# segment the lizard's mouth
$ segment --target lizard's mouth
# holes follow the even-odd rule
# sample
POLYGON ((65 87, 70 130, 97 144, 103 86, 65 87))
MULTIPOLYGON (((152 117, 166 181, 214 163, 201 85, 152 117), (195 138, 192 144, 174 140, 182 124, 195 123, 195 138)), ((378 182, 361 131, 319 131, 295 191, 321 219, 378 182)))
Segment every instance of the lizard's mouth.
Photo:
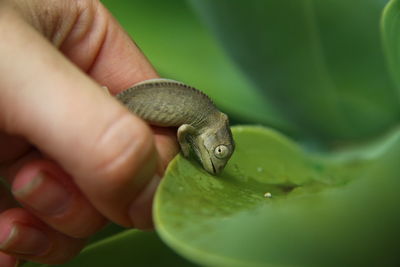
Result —
POLYGON ((217 170, 214 164, 214 162, 213 162, 209 151, 207 150, 208 155, 208 159, 211 165, 212 169, 212 174, 215 174, 213 175, 217 174, 217 170))
POLYGON ((216 174, 217 172, 213 162, 211 161, 213 160, 210 160, 213 170, 213 174, 216 174))
POLYGON ((198 160, 203 167, 204 170, 213 175, 215 175, 218 173, 218 169, 217 166, 219 165, 215 165, 210 154, 210 153, 205 146, 200 144, 201 145, 194 145, 192 146, 194 151, 196 155, 198 160))

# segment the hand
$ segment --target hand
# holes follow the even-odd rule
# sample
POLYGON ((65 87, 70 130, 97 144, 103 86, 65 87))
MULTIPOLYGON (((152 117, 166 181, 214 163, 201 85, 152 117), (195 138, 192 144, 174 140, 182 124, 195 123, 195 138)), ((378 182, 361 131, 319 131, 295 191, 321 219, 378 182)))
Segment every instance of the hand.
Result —
POLYGON ((153 194, 167 163, 179 151, 173 130, 151 128, 143 121, 130 113, 114 99, 102 91, 99 85, 106 85, 114 94, 142 80, 158 77, 150 64, 105 8, 97 0, 65 1, 39 0, 2 0, 0 4, 0 74, 0 174, 9 186, 0 186, 0 266, 14 266, 18 259, 54 264, 65 262, 81 250, 87 238, 99 230, 110 220, 126 227, 151 228, 151 205, 153 194))

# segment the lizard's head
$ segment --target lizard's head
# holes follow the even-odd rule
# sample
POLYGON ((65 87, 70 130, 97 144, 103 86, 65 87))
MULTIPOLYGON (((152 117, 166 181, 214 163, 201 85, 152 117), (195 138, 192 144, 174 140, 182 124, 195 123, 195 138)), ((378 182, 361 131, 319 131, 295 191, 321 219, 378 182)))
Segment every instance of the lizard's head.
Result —
POLYGON ((232 136, 227 115, 221 113, 219 123, 214 124, 215 126, 211 127, 207 127, 197 138, 197 148, 195 151, 205 170, 214 175, 220 173, 224 168, 231 156, 234 150, 235 146, 232 136))

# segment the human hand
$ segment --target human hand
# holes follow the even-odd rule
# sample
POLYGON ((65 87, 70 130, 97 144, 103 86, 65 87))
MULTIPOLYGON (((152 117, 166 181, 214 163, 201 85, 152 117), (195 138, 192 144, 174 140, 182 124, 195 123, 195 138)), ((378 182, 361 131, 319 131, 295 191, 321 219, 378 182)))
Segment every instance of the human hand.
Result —
POLYGON ((158 77, 150 64, 105 8, 97 0, 65 1, 37 0, 2 0, 0 4, 0 74, 0 175, 10 184, 11 190, 0 186, 0 266, 14 266, 18 259, 54 264, 65 262, 79 252, 84 245, 85 239, 99 230, 110 220, 124 226, 145 229, 151 228, 151 204, 154 191, 167 164, 178 151, 174 132, 168 129, 151 128, 102 91, 98 84, 107 86, 114 94, 142 80, 158 77))

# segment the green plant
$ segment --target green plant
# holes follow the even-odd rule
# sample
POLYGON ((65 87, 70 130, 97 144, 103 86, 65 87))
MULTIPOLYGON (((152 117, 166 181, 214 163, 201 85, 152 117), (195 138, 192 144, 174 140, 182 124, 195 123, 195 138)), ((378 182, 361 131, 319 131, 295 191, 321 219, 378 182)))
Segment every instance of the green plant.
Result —
POLYGON ((400 177, 400 0, 335 0, 315 1, 309 0, 269 1, 191 0, 191 5, 225 48, 220 47, 196 19, 191 8, 182 1, 105 1, 163 76, 185 81, 205 91, 234 121, 244 124, 262 124, 278 130, 257 126, 234 126, 233 132, 238 148, 221 177, 210 176, 195 163, 178 156, 171 163, 156 195, 154 212, 157 234, 130 230, 115 234, 103 233, 74 260, 64 266, 150 266, 191 266, 195 264, 215 266, 325 266, 360 265, 389 266, 398 264, 400 212, 398 208, 400 177))

